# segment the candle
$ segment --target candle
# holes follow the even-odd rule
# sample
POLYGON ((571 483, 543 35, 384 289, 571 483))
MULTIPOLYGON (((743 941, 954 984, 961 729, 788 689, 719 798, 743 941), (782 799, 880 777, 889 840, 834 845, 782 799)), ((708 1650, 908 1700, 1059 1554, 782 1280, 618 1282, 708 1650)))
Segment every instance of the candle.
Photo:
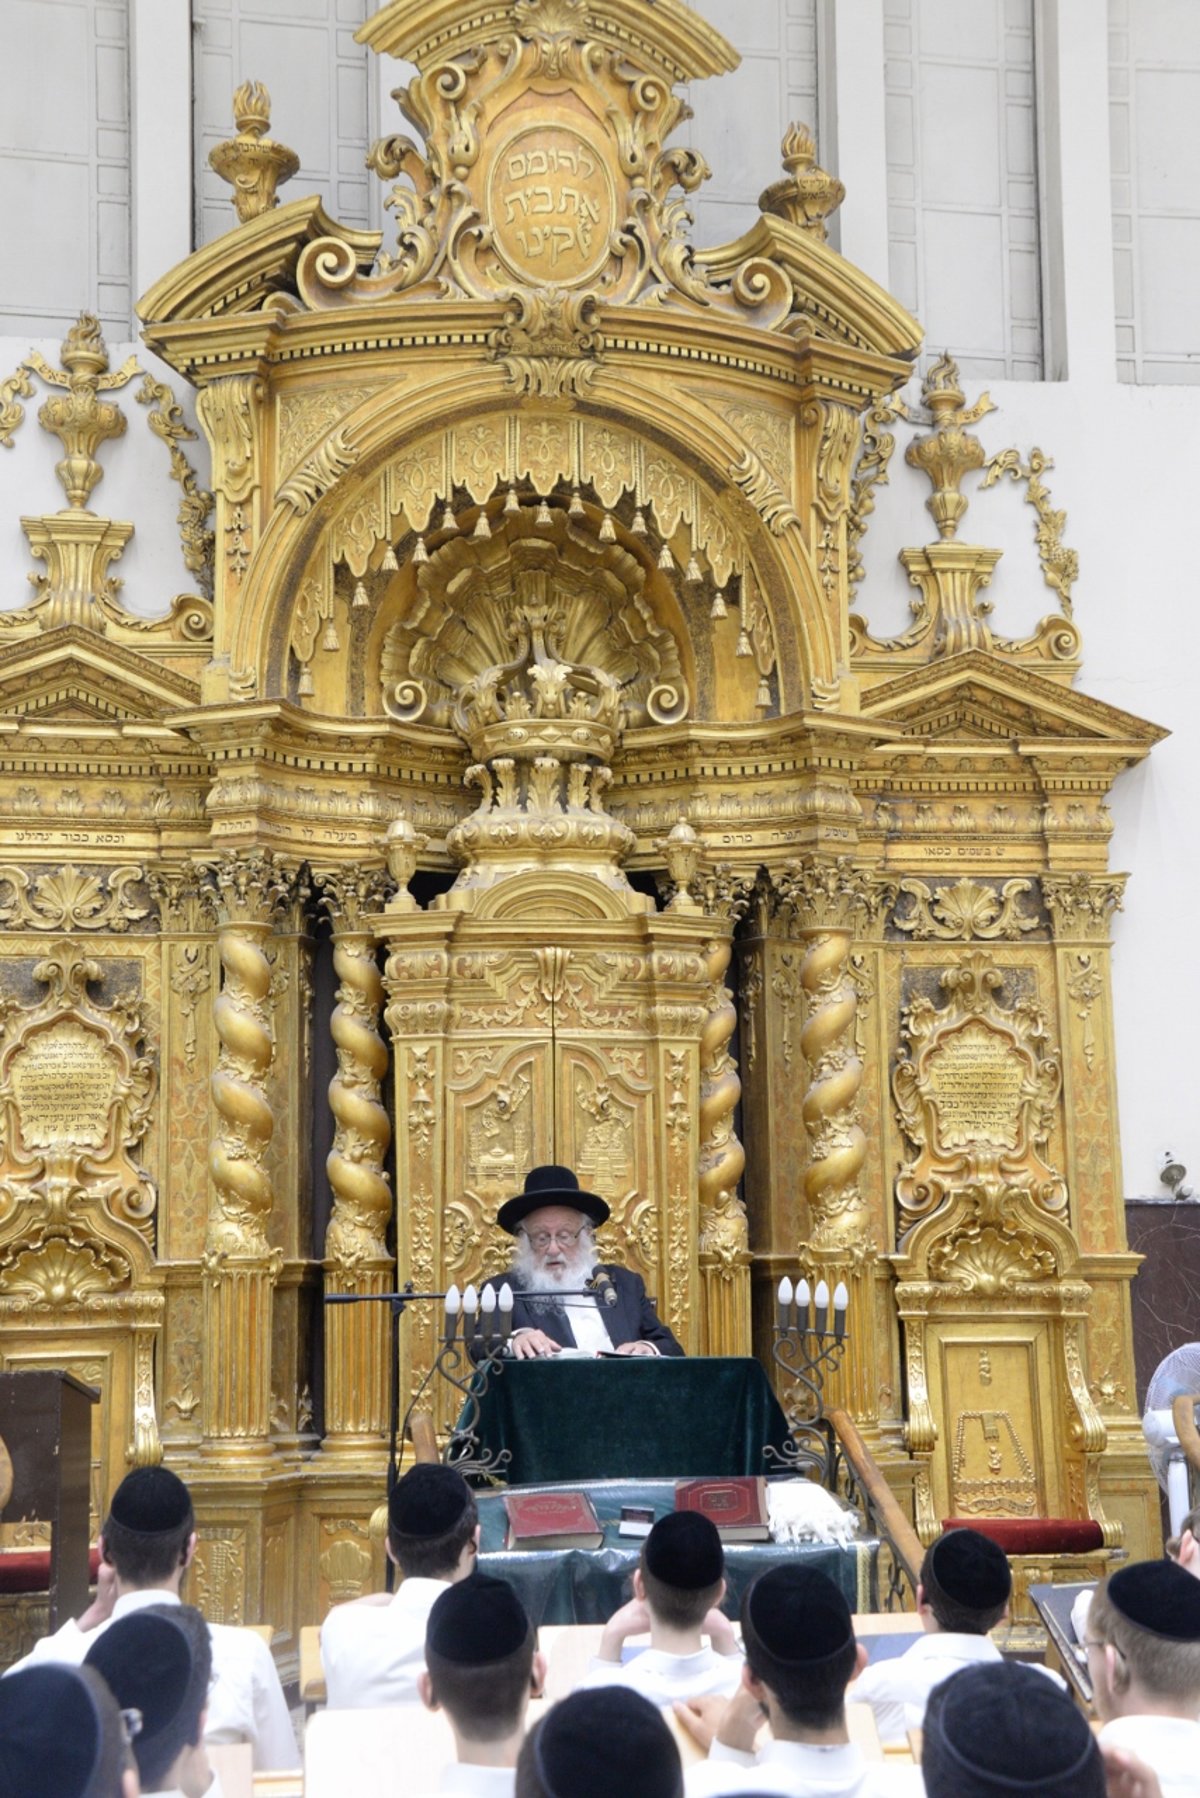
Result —
POLYGON ((785 1276, 780 1281, 778 1289, 778 1329, 781 1334, 786 1332, 790 1328, 791 1318, 790 1313, 793 1300, 793 1288, 790 1279, 785 1276))
POLYGON ((814 1297, 816 1316, 815 1321, 817 1333, 821 1335, 825 1334, 829 1327, 829 1313, 830 1297, 827 1283, 823 1280, 817 1284, 814 1297))
POLYGON ((462 1308, 465 1316, 474 1318, 478 1310, 479 1302, 477 1290, 473 1283, 467 1285, 462 1297, 462 1308))
POLYGON ((484 1287, 481 1294, 481 1310, 484 1339, 490 1346, 495 1334, 495 1315, 497 1303, 496 1289, 489 1285, 484 1287))
POLYGON ((811 1328, 811 1293, 809 1285, 806 1279, 800 1279, 796 1291, 796 1303, 798 1318, 798 1325, 802 1332, 808 1332, 811 1328))
POLYGON ((459 1289, 455 1282, 445 1295, 445 1341, 447 1345, 452 1344, 457 1333, 458 1321, 462 1301, 459 1289))
POLYGON ((502 1339, 507 1342, 510 1336, 512 1325, 512 1316, 514 1300, 511 1286, 506 1282, 501 1285, 499 1296, 500 1323, 502 1339))
POLYGON ((844 1282, 839 1282, 835 1290, 833 1298, 834 1314, 834 1332, 836 1340, 842 1340, 845 1334, 849 1295, 848 1290, 844 1282))

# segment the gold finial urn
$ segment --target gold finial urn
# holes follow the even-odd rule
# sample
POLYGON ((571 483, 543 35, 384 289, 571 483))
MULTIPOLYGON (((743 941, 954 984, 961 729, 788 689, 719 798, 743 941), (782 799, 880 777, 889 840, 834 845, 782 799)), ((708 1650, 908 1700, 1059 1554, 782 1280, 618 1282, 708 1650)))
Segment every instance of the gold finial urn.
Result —
POLYGON ((223 141, 210 152, 209 161, 216 173, 234 187, 233 200, 240 223, 246 223, 279 205, 276 188, 295 175, 300 166, 299 157, 289 147, 266 136, 270 122, 270 94, 263 84, 253 81, 242 83, 233 96, 233 110, 238 137, 223 141))

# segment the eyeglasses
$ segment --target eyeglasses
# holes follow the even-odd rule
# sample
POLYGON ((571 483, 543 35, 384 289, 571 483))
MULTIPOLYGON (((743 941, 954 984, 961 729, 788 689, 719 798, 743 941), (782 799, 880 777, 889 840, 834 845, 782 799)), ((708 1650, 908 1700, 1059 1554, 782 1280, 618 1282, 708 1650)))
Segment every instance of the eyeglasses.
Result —
POLYGON ((555 1231, 540 1230, 533 1232, 523 1232, 533 1248, 539 1252, 544 1251, 552 1243, 564 1248, 573 1247, 583 1233, 584 1226, 573 1230, 563 1229, 555 1231))

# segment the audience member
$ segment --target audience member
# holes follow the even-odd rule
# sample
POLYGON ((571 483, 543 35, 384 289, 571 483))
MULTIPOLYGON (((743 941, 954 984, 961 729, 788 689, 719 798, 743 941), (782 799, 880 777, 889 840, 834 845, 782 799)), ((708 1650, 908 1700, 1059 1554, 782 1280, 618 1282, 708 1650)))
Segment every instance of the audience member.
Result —
POLYGON ((1006 1616, 1013 1582, 1007 1557, 997 1545, 976 1530, 961 1528, 947 1532, 925 1552, 916 1593, 916 1606, 924 1636, 902 1654, 868 1666, 853 1685, 850 1699, 871 1704, 882 1744, 904 1744, 909 1728, 921 1726, 927 1698, 936 1685, 967 1664, 997 1662, 1002 1656, 988 1634, 1006 1616))
POLYGON ((583 1683, 588 1688, 611 1684, 626 1685, 660 1706, 708 1694, 731 1695, 740 1681, 742 1658, 733 1628, 719 1608, 725 1593, 723 1549, 717 1529, 709 1519, 691 1511, 672 1512, 655 1523, 643 1546, 639 1566, 633 1576, 634 1598, 615 1613, 605 1628, 598 1652, 583 1683), (622 1663, 622 1649, 627 1637, 649 1632, 651 1645, 622 1663))
POLYGON ((1169 1538, 1165 1545, 1165 1553, 1193 1576, 1200 1578, 1200 1542, 1197 1537, 1200 1532, 1200 1508, 1188 1511, 1181 1522, 1179 1533, 1169 1538))
POLYGON ((479 1531, 475 1500, 460 1473, 442 1464, 417 1463, 396 1483, 390 1495, 387 1552, 404 1577, 395 1595, 374 1594, 333 1608, 321 1629, 321 1654, 330 1708, 362 1708, 418 1701, 417 1679, 425 1664, 425 1636, 431 1608, 446 1586, 466 1578, 475 1570, 479 1531))
POLYGON ((681 1762, 677 1745, 660 1711, 637 1693, 617 1687, 574 1693, 557 1704, 529 1733, 518 1757, 515 1798, 684 1798, 681 1762))
POLYGON ((428 1709, 445 1711, 455 1739, 456 1764, 445 1769, 438 1791, 459 1798, 513 1798, 516 1762, 525 1731, 526 1713, 531 1696, 539 1694, 545 1677, 545 1662, 536 1649, 536 1637, 521 1602, 506 1581, 479 1573, 444 1589, 431 1608, 426 1639, 426 1670, 418 1676, 419 1693, 428 1709))
POLYGON ((1010 1798, 1025 1791, 1040 1798, 1105 1798, 1105 1772, 1099 1746, 1085 1718, 1061 1687, 1042 1677, 1036 1668, 1003 1661, 964 1668, 934 1688, 925 1711, 921 1765, 927 1798, 1010 1798))
POLYGON ((126 1724, 106 1683, 92 1668, 45 1663, 14 1672, 0 1681, 0 1793, 6 1798, 138 1798, 139 1786, 126 1724))
POLYGON ((708 1760, 687 1770, 687 1798, 708 1794, 829 1794, 839 1798, 874 1798, 881 1794, 920 1791, 915 1771, 870 1765, 849 1739, 845 1710, 846 1690, 853 1675, 865 1665, 866 1652, 856 1644, 849 1607, 837 1587, 822 1573, 794 1563, 772 1568, 752 1582, 743 1599, 741 1619, 745 1661, 741 1688, 722 1710, 719 1700, 698 1700, 676 1708, 678 1719, 708 1751, 708 1760), (755 1744, 766 1716, 772 1737, 757 1754, 755 1744))
POLYGON ((172 1798, 219 1798, 220 1790, 208 1758, 203 1732, 212 1668, 211 1640, 203 1617, 193 1606, 153 1606, 116 1621, 90 1648, 84 1665, 93 1668, 104 1678, 122 1710, 140 1713, 141 1726, 132 1742, 143 1794, 168 1794, 172 1798))
MULTIPOLYGON (((116 1488, 100 1537, 101 1569, 96 1599, 78 1621, 69 1620, 53 1635, 42 1639, 19 1667, 50 1661, 81 1663, 99 1634, 115 1622, 151 1605, 179 1605, 181 1583, 196 1550, 194 1511, 187 1485, 166 1467, 135 1468, 116 1488)), ((206 1738, 209 1743, 248 1741, 252 1746, 255 1769, 287 1770, 300 1765, 296 1741, 276 1668, 266 1643, 252 1630, 209 1623, 215 1678, 208 1708, 206 1738)))
POLYGON ((1088 1615, 1086 1645, 1096 1711, 1103 1721, 1100 1744, 1133 1751, 1157 1773, 1165 1798, 1200 1793, 1200 1583, 1171 1560, 1138 1563, 1119 1570, 1097 1589, 1088 1615))

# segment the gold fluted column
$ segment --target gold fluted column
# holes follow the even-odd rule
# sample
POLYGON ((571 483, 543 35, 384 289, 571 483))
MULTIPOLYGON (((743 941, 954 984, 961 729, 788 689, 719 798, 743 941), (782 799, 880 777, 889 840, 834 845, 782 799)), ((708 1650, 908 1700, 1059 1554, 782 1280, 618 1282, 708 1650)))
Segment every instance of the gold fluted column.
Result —
MULTIPOLYGON (((392 1189, 383 1167, 392 1131, 380 1091, 390 1058, 379 1028, 385 987, 376 960, 377 939, 365 920, 382 906, 387 881, 383 870, 348 869, 324 875, 321 902, 334 926, 334 965, 338 984, 331 1026, 338 1067, 329 1085, 329 1102, 335 1121, 334 1141, 326 1163, 334 1204, 325 1240, 325 1293, 378 1294, 392 1289, 393 1265, 385 1237, 392 1214, 392 1189)), ((376 1459, 388 1429, 388 1311, 384 1304, 330 1305, 325 1311, 325 1454, 376 1459)))
POLYGON ((270 1452, 273 1293, 283 1254, 270 1246, 267 1229, 274 1200, 266 1158, 275 1123, 266 1088, 274 1055, 271 970, 265 947, 291 881, 268 851, 225 854, 209 868, 218 904, 218 949, 223 981, 212 1012, 220 1049, 211 1084, 215 1120, 209 1156, 211 1200, 203 1259, 203 1324, 205 1359, 202 1412, 204 1453, 224 1457, 264 1456, 270 1452))
POLYGON ((810 1151, 803 1181, 809 1228, 799 1250, 802 1265, 813 1281, 826 1280, 831 1292, 844 1280, 850 1297, 850 1349, 839 1372, 826 1380, 826 1403, 845 1406, 858 1421, 869 1423, 878 1417, 878 1365, 885 1346, 878 1340, 876 1291, 880 1270, 880 1232, 858 1181, 868 1149, 858 1110, 865 1069, 856 1046, 858 995, 849 960, 857 929, 872 913, 872 890, 866 874, 845 857, 827 861, 813 858, 791 862, 773 878, 780 906, 786 915, 789 932, 802 946, 798 977, 804 1017, 798 1041, 808 1080, 801 1108, 810 1151))

